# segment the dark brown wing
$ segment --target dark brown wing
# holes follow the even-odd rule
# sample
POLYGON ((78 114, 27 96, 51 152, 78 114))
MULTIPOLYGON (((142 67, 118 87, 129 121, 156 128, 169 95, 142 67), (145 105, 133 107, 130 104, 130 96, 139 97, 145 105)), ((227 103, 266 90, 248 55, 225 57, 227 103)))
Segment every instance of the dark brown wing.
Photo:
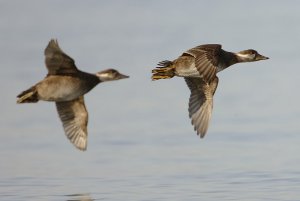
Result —
POLYGON ((221 45, 217 44, 209 44, 207 45, 201 45, 188 50, 182 54, 184 55, 182 56, 188 55, 193 56, 195 59, 195 65, 200 74, 201 75, 202 75, 206 82, 210 83, 215 77, 217 72, 217 68, 219 61, 219 56, 221 49, 221 45))
POLYGON ((189 117, 191 118, 191 122, 197 132, 197 136, 198 134, 202 138, 204 137, 207 131, 211 117, 213 106, 213 96, 216 90, 218 83, 218 77, 215 76, 214 80, 209 84, 202 79, 200 78, 185 78, 185 80, 191 92, 190 98, 189 101, 189 117))
POLYGON ((57 40, 52 39, 49 43, 44 52, 45 56, 45 63, 48 70, 48 74, 51 75, 55 75, 72 74, 77 72, 78 70, 73 59, 63 52, 59 46, 57 40))
POLYGON ((56 102, 56 105, 59 116, 63 124, 64 130, 66 135, 71 142, 79 149, 84 151, 87 147, 87 138, 88 132, 87 134, 88 114, 84 103, 84 99, 83 96, 82 96, 77 99, 71 101, 61 102, 56 102))

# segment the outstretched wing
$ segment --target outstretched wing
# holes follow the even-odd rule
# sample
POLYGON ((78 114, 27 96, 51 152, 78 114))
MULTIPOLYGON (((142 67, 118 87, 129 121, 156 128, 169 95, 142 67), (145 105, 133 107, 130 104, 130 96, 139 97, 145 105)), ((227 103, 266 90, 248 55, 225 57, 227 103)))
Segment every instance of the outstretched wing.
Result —
POLYGON ((77 72, 78 70, 73 59, 63 52, 59 46, 57 40, 52 39, 49 43, 44 52, 45 56, 45 63, 48 70, 48 74, 51 75, 57 75, 72 74, 77 72))
POLYGON ((191 56, 195 58, 195 65, 200 75, 202 75, 204 80, 209 83, 215 78, 217 71, 217 66, 219 62, 219 55, 221 51, 221 45, 217 44, 210 44, 206 45, 201 45, 188 50, 181 55, 183 56, 187 56, 187 55, 191 56))
POLYGON ((66 135, 71 142, 79 149, 83 151, 86 150, 87 146, 87 135, 88 113, 85 106, 83 96, 82 96, 77 99, 71 101, 61 102, 56 102, 56 107, 60 118, 63 124, 63 127, 66 135))
POLYGON ((216 90, 218 83, 218 77, 215 76, 215 77, 211 83, 209 83, 205 82, 202 78, 185 78, 185 80, 191 92, 191 93, 189 101, 189 117, 191 118, 191 122, 194 126, 194 130, 196 130, 198 136, 199 134, 202 139, 204 137, 208 129, 209 124, 211 117, 213 106, 213 96, 216 90))

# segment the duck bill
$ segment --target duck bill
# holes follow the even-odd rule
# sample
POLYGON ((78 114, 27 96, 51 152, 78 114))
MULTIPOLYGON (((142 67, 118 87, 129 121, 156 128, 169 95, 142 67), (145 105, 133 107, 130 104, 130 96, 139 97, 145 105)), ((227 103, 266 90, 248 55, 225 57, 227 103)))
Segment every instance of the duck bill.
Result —
POLYGON ((266 60, 270 58, 262 55, 257 55, 256 58, 256 60, 266 60))
POLYGON ((122 79, 129 78, 129 76, 123 74, 119 74, 118 79, 122 79))

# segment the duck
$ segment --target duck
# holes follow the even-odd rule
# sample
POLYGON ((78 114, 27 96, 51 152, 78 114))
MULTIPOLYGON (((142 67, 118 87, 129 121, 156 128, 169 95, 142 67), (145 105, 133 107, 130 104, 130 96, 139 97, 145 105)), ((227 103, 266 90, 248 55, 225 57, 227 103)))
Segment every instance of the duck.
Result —
POLYGON ((82 71, 77 68, 73 59, 65 53, 63 51, 60 47, 56 39, 51 39, 44 51, 45 59, 45 63, 48 73, 45 78, 33 86, 17 95, 17 104, 26 103, 35 103, 39 101, 48 101, 55 102, 58 115, 62 123, 64 130, 66 136, 75 147, 82 151, 87 150, 87 138, 88 134, 87 130, 88 120, 88 112, 85 105, 84 96, 87 93, 100 83, 104 82, 129 78, 129 76, 120 73, 114 69, 107 69, 93 74, 82 71))
POLYGON ((152 70, 152 80, 169 79, 175 76, 179 77, 183 77, 191 93, 189 99, 188 111, 191 122, 197 134, 202 138, 204 137, 207 132, 212 114, 213 106, 213 97, 216 91, 219 81, 217 73, 235 64, 239 63, 252 62, 269 59, 269 58, 260 54, 256 50, 250 49, 244 50, 236 53, 223 50, 221 44, 206 44, 197 46, 186 51, 174 61, 166 60, 159 62, 157 67, 152 70))

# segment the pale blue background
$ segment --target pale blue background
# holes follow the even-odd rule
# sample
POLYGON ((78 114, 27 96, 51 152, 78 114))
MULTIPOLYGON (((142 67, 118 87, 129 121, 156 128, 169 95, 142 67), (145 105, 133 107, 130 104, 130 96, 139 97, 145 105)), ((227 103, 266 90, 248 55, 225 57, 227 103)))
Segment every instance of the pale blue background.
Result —
POLYGON ((300 3, 296 1, 178 1, 36 1, 32 0, 22 1, 0 1, 0 51, 1 55, 0 64, 2 72, 0 80, 1 104, 0 127, 1 131, 0 150, 0 200, 206 200, 273 201, 300 200, 300 156, 299 93, 300 3), (93 72, 112 67, 131 76, 130 79, 101 84, 86 96, 86 102, 89 113, 89 143, 87 152, 77 151, 65 137, 53 103, 41 102, 37 104, 16 105, 16 95, 42 79, 46 74, 43 52, 50 38, 57 38, 63 50, 75 59, 77 66, 84 71, 93 72), (190 123, 187 110, 189 91, 181 78, 151 82, 151 70, 161 60, 174 59, 187 49, 204 43, 220 43, 226 51, 237 51, 252 48, 267 56, 270 60, 246 64, 239 64, 219 74, 220 83, 215 96, 213 116, 207 136, 202 141, 196 135, 190 123))

